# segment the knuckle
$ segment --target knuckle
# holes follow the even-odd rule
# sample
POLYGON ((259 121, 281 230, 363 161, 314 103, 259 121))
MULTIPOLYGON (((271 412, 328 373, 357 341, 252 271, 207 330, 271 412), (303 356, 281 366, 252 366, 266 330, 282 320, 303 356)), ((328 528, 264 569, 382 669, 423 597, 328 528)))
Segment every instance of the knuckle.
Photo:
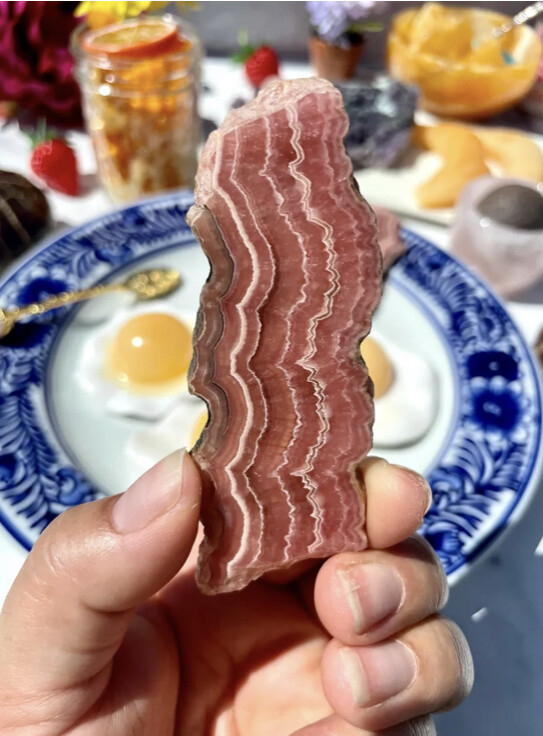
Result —
POLYGON ((47 527, 37 541, 29 557, 40 574, 50 585, 61 581, 79 583, 83 580, 90 582, 89 578, 99 561, 105 557, 114 542, 112 536, 101 522, 101 514, 91 513, 92 503, 65 510, 47 527))
POLYGON ((73 534, 69 533, 66 517, 71 514, 71 509, 57 518, 49 525, 35 544, 30 556, 35 561, 40 560, 41 576, 46 572, 50 583, 73 576, 72 568, 76 565, 77 557, 75 553, 75 542, 73 534))

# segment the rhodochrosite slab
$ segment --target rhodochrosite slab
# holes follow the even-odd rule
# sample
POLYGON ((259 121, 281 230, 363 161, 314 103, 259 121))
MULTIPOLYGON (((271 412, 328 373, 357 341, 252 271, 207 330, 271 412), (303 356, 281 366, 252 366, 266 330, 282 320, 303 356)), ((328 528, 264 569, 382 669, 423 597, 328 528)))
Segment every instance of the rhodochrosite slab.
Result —
POLYGON ((208 403, 209 421, 193 453, 203 475, 204 491, 202 514, 206 535, 200 551, 198 582, 204 593, 236 591, 263 574, 309 558, 324 558, 339 551, 361 549, 366 545, 364 497, 357 468, 370 449, 373 416, 372 387, 359 354, 359 341, 369 332, 371 315, 381 296, 381 262, 374 215, 356 189, 342 141, 348 126, 340 94, 330 83, 315 79, 271 82, 250 104, 232 112, 205 145, 198 172, 195 202, 187 217, 210 262, 211 273, 202 293, 195 335, 190 389, 208 403))

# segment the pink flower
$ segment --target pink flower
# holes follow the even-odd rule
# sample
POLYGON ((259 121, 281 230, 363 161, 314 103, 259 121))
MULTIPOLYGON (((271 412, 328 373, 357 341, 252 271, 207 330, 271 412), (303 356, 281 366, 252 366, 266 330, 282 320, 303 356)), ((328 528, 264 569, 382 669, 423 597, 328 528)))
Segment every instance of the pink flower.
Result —
POLYGON ((0 2, 0 101, 16 102, 20 109, 29 111, 37 117, 45 117, 49 122, 65 124, 81 124, 80 92, 73 76, 74 61, 69 49, 70 36, 79 21, 71 15, 77 3, 65 2, 0 2))

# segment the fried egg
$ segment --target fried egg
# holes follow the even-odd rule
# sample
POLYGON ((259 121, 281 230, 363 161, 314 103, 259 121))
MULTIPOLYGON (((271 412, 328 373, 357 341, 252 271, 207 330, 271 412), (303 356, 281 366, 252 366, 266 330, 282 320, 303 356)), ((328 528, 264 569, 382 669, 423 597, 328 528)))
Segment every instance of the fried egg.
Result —
POLYGON ((374 447, 392 448, 409 445, 418 441, 427 433, 436 417, 438 405, 438 382, 434 371, 427 361, 414 353, 398 346, 381 335, 372 334, 361 343, 361 353, 374 384, 374 395, 375 417, 373 428, 374 447))
POLYGON ((195 397, 189 399, 182 397, 177 404, 161 421, 154 424, 150 428, 141 430, 132 435, 125 446, 125 452, 131 467, 137 468, 139 473, 143 473, 165 456, 181 447, 192 448, 196 443, 208 419, 208 413, 203 401, 195 397))
POLYGON ((92 334, 86 344, 76 368, 77 379, 83 389, 95 396, 108 413, 147 419, 158 419, 176 404, 180 395, 187 394, 187 374, 192 354, 192 334, 195 318, 193 313, 178 312, 165 305, 140 305, 123 309, 111 319, 92 329, 92 334))

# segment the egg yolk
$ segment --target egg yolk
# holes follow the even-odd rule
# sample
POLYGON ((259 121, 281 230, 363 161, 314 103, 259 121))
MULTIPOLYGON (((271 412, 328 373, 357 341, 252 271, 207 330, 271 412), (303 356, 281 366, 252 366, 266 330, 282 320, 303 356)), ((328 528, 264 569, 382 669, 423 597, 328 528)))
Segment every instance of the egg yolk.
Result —
POLYGON ((369 374, 374 384, 374 398, 377 399, 386 393, 392 385, 394 378, 394 371, 391 363, 382 347, 372 337, 367 337, 362 342, 360 348, 361 355, 368 369, 369 374))
POLYGON ((208 419, 208 412, 204 411, 198 418, 194 424, 191 432, 190 439, 190 448, 194 447, 199 439, 203 429, 207 423, 208 419))
POLYGON ((161 313, 149 313, 134 317, 123 325, 112 344, 109 356, 109 368, 117 380, 123 383, 132 383, 154 385, 178 379, 186 373, 190 363, 192 352, 191 332, 185 325, 173 316, 161 313))

